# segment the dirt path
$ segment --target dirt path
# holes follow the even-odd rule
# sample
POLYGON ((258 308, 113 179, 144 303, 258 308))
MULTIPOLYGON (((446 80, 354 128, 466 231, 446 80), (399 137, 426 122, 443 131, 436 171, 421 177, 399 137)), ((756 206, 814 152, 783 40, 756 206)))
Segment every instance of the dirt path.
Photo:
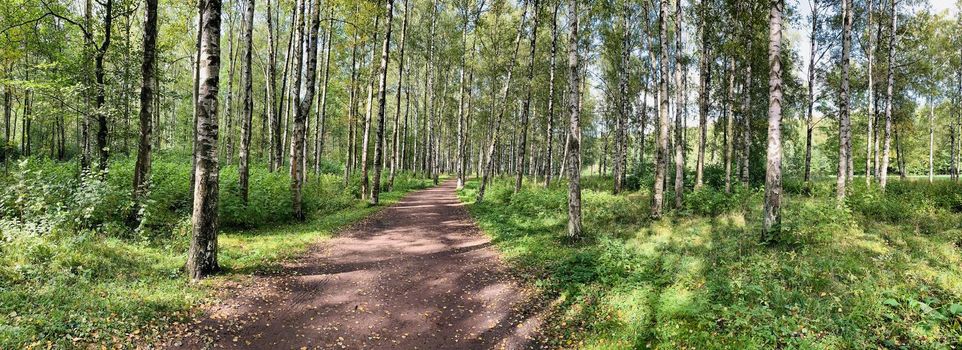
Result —
POLYGON ((256 276, 252 288, 238 288, 234 296, 208 309, 207 318, 189 328, 194 332, 168 342, 169 348, 341 349, 518 349, 535 347, 533 339, 540 324, 532 303, 532 294, 510 276, 488 238, 481 233, 455 195, 455 183, 449 180, 438 187, 412 193, 395 205, 344 231, 336 238, 319 245, 303 258, 285 266, 285 273, 278 276, 256 276))

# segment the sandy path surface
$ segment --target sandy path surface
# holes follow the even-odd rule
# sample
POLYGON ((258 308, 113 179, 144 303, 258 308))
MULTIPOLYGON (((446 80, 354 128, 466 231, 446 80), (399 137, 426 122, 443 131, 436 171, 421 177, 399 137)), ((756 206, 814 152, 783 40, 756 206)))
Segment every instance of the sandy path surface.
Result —
POLYGON ((540 324, 534 295, 509 274, 490 241, 477 227, 455 195, 455 182, 447 181, 438 187, 411 193, 398 203, 343 231, 335 238, 318 245, 302 258, 287 264, 280 275, 256 276, 252 284, 232 291, 226 300, 208 308, 205 318, 187 329, 188 333, 169 340, 166 347, 177 349, 236 348, 269 349, 518 349, 538 347, 534 340, 540 324))

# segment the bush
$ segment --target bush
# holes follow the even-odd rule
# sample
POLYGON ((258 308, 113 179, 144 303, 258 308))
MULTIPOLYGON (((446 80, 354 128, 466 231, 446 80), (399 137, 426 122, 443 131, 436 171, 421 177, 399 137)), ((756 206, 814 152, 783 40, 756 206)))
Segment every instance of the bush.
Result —
POLYGON ((832 199, 820 198, 822 199, 801 199, 788 201, 783 210, 782 237, 778 237, 780 242, 790 244, 816 244, 832 242, 836 235, 848 235, 855 231, 857 226, 849 208, 845 206, 840 206, 832 199))
MULTIPOLYGON (((113 162, 108 174, 92 173, 78 176, 79 171, 75 163, 64 163, 35 159, 24 159, 7 175, 0 179, 0 183, 10 190, 0 194, 0 228, 31 234, 43 234, 60 230, 71 232, 93 230, 112 237, 125 238, 138 237, 151 240, 171 237, 172 231, 190 215, 192 203, 190 184, 191 162, 178 157, 159 155, 154 160, 146 194, 140 203, 135 203, 130 196, 134 163, 132 159, 119 159, 113 162), (131 227, 132 219, 140 217, 140 226, 131 227)), ((293 217, 289 177, 285 171, 270 172, 266 167, 255 166, 250 169, 248 204, 244 205, 239 194, 237 167, 228 166, 221 169, 219 211, 221 228, 247 228, 292 221, 293 217)), ((304 205, 308 215, 326 214, 345 208, 354 203, 360 191, 344 191, 340 174, 310 174, 303 189, 304 205)), ((401 173, 395 181, 395 188, 405 190, 428 187, 430 183, 401 173)), ((356 177, 352 183, 360 183, 356 177)))

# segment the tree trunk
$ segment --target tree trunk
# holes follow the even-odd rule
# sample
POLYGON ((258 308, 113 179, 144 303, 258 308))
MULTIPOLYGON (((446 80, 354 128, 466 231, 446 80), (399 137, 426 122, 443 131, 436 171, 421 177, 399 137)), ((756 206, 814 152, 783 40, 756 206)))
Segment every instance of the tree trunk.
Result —
POLYGON ((140 104, 139 119, 140 123, 139 144, 133 178, 133 197, 136 202, 146 189, 151 166, 151 152, 152 122, 153 118, 152 114, 155 80, 155 67, 157 31, 157 16, 158 0, 145 0, 145 16, 143 34, 143 59, 141 67, 141 73, 142 81, 140 95, 140 104))
POLYGON ((245 8, 244 29, 243 35, 244 47, 243 69, 241 78, 241 82, 243 91, 242 99, 243 107, 243 112, 241 128, 241 143, 239 149, 238 171, 239 173, 239 193, 243 205, 247 205, 249 194, 249 169, 250 147, 252 131, 253 104, 252 65, 253 46, 252 42, 254 19, 255 0, 247 0, 245 8))
POLYGON ((874 99, 874 72, 873 68, 874 60, 874 38, 872 32, 873 14, 873 10, 875 0, 866 0, 867 4, 867 12, 868 18, 865 27, 867 31, 866 56, 867 56, 867 94, 868 101, 867 106, 868 110, 867 119, 866 148, 865 177, 866 186, 870 186, 873 165, 872 161, 873 157, 873 150, 875 127, 874 122, 877 112, 874 99))
POLYGON ((275 159, 278 153, 274 150, 280 148, 279 143, 279 116, 276 87, 276 61, 277 59, 274 26, 274 22, 272 0, 266 0, 266 7, 267 31, 268 38, 266 74, 266 85, 267 91, 265 101, 267 105, 268 123, 268 129, 261 131, 268 133, 268 159, 270 171, 274 171, 275 159))
MULTIPOLYGON (((743 87, 744 103, 742 109, 742 139, 742 146, 743 148, 741 156, 741 182, 746 187, 750 185, 750 152, 752 139, 751 135, 752 107, 752 57, 751 55, 754 39, 749 35, 748 50, 746 57, 745 67, 746 71, 745 81, 743 87)), ((752 25, 749 25, 749 33, 752 31, 752 25)))
POLYGON ((532 83, 534 76, 535 60, 537 35, 539 19, 538 13, 539 5, 539 0, 533 0, 532 28, 531 32, 532 34, 530 42, 528 75, 525 83, 526 89, 526 95, 522 111, 521 120, 521 128, 516 167, 515 193, 520 191, 526 167, 525 164, 526 150, 528 145, 527 138, 529 123, 529 118, 531 111, 531 97, 533 88, 532 83))
POLYGON ((728 59, 728 91, 725 100, 725 193, 732 193, 732 164, 735 153, 735 115, 733 109, 735 102, 735 67, 733 59, 728 59))
POLYGON ((187 270, 191 279, 196 281, 219 270, 217 258, 218 203, 219 191, 219 173, 217 156, 218 136, 218 95, 220 58, 221 0, 203 0, 201 24, 199 31, 201 35, 200 64, 198 72, 200 79, 197 101, 197 129, 194 153, 196 161, 194 172, 196 176, 193 200, 192 223, 193 233, 187 261, 187 270))
POLYGON ((896 145, 896 156, 898 171, 900 179, 904 180, 907 176, 906 171, 905 158, 901 141, 898 131, 899 129, 897 124, 893 126, 894 137, 896 145))
MULTIPOLYGON (((89 135, 89 127, 92 116, 90 112, 90 99, 91 95, 89 90, 92 88, 90 79, 91 71, 90 63, 93 59, 94 46, 92 29, 93 19, 93 0, 86 0, 84 3, 84 26, 89 29, 84 33, 84 52, 83 57, 85 62, 83 64, 84 72, 83 85, 84 91, 83 93, 86 111, 85 115, 80 118, 80 161, 81 171, 85 172, 89 171, 92 156, 91 155, 89 135)), ((196 99, 197 82, 197 77, 195 72, 195 83, 194 90, 196 99)), ((200 33, 198 32, 197 46, 199 52, 200 33)))
POLYGON ((318 34, 320 23, 320 9, 319 2, 315 3, 312 10, 309 33, 304 33, 307 11, 306 0, 302 0, 301 6, 304 15, 298 25, 299 36, 304 43, 307 55, 306 59, 300 58, 296 59, 300 64, 294 67, 299 67, 303 65, 303 69, 299 68, 297 76, 304 76, 295 79, 295 85, 300 87, 303 83, 303 97, 300 92, 294 95, 296 110, 295 108, 291 140, 290 163, 291 185, 293 200, 293 209, 295 218, 302 222, 305 218, 302 190, 305 180, 306 132, 307 119, 310 113, 315 87, 314 83, 317 67, 317 56, 318 34))
POLYGON ((4 85, 3 107, 4 109, 3 113, 4 123, 4 138, 2 147, 0 147, 0 163, 6 165, 7 155, 7 149, 10 143, 11 135, 11 130, 12 102, 11 89, 9 85, 4 85))
POLYGON ((390 42, 392 30, 393 14, 393 0, 386 0, 386 12, 385 35, 381 53, 381 58, 379 74, 378 120, 374 159, 374 175, 371 194, 371 204, 375 205, 379 204, 379 197, 381 185, 381 176, 383 165, 385 141, 384 132, 386 102, 387 74, 389 59, 390 42))
POLYGON ((111 43, 111 37, 113 18, 113 0, 106 0, 104 4, 104 38, 95 55, 95 68, 94 72, 96 81, 96 104, 98 129, 97 136, 97 144, 99 155, 99 167, 102 172, 106 172, 109 157, 108 130, 107 116, 104 107, 106 102, 105 81, 106 72, 104 65, 105 58, 108 49, 111 43))
POLYGON ((815 4, 812 9, 811 18, 810 48, 810 53, 808 71, 807 94, 806 134, 805 155, 804 174, 804 180, 807 184, 811 179, 811 167, 814 121, 813 111, 815 102, 814 97, 815 65, 816 45, 819 26, 819 14, 817 4, 815 4))
MULTIPOLYGON (((278 170, 283 164, 283 152, 286 142, 286 135, 288 116, 290 108, 289 97, 292 93, 289 93, 290 70, 295 63, 295 45, 299 40, 296 39, 296 24, 303 15, 301 10, 298 6, 294 6, 294 10, 291 16, 291 21, 292 27, 288 42, 288 46, 285 58, 285 63, 282 75, 281 89, 276 114, 276 123, 273 127, 272 134, 272 138, 274 145, 272 148, 273 156, 270 166, 271 170, 278 170)), ((293 90, 293 85, 290 89, 293 90)))
POLYGON ((374 26, 374 34, 372 44, 370 60, 371 67, 367 92, 367 100, 362 142, 361 143, 361 196, 364 200, 370 192, 370 185, 368 159, 370 135, 370 131, 372 119, 375 77, 374 66, 377 43, 378 41, 380 13, 378 12, 375 19, 374 26))
POLYGON ((782 148, 781 135, 782 104, 781 53, 782 9, 784 5, 783 0, 772 0, 771 5, 769 37, 769 101, 768 124, 768 138, 763 226, 762 230, 761 241, 765 243, 771 242, 777 238, 781 228, 781 206, 782 202, 781 169, 782 148))
POLYGON ((836 196, 839 203, 843 202, 846 194, 846 186, 849 181, 850 148, 851 136, 849 97, 849 74, 851 43, 852 15, 853 8, 851 0, 843 0, 843 23, 841 69, 841 89, 839 97, 839 156, 837 180, 836 184, 837 190, 836 196))
MULTIPOLYGON (((349 88, 348 117, 348 141, 346 149, 347 153, 345 158, 344 175, 343 181, 345 186, 349 183, 355 156, 354 147, 356 142, 354 126, 355 125, 356 113, 357 87, 357 56, 358 40, 357 33, 355 30, 352 43, 351 68, 351 72, 349 88)), ((355 4, 355 15, 357 12, 357 4, 355 4)))
POLYGON ((668 58, 667 41, 668 31, 667 27, 668 13, 668 0, 661 0, 659 14, 659 33, 660 49, 659 58, 660 62, 659 75, 660 82, 659 91, 658 130, 655 153, 655 172, 653 188, 653 200, 651 210, 651 217, 656 220, 662 216, 667 167, 667 163, 670 156, 668 152, 668 111, 669 107, 668 94, 668 58))
POLYGON ((323 78, 321 88, 321 92, 317 110, 318 115, 317 119, 314 162, 314 173, 321 173, 321 162, 325 141, 328 90, 330 70, 331 52, 334 27, 334 7, 331 3, 329 13, 330 19, 325 42, 325 53, 323 78))
POLYGON ((929 127, 929 175, 928 177, 929 183, 933 183, 934 179, 934 115, 934 111, 935 107, 934 103, 930 99, 929 104, 930 104, 929 127))
POLYGON ((234 94, 235 67, 237 58, 234 31, 236 19, 234 1, 228 0, 228 6, 229 12, 227 13, 228 37, 227 41, 228 47, 228 67, 226 99, 224 110, 224 114, 226 131, 224 134, 224 145, 225 150, 223 156, 224 164, 230 165, 233 157, 234 150, 233 137, 234 102, 233 98, 234 94))
POLYGON ((580 146, 581 138, 580 115, 580 94, 579 69, 580 59, 578 49, 579 42, 578 33, 579 20, 578 15, 578 6, 579 0, 571 0, 569 4, 569 11, 568 15, 570 32, 568 49, 569 97, 568 103, 569 117, 569 135, 566 142, 567 168, 569 179, 568 202, 568 216, 567 235, 569 239, 580 238, 582 234, 580 176, 581 167, 580 146))
POLYGON ((624 175, 625 171, 624 166, 626 157, 623 146, 626 139, 626 123, 629 116, 628 91, 628 70, 630 47, 629 42, 630 38, 629 27, 629 5, 626 0, 622 5, 621 14, 622 17, 621 30, 623 34, 621 42, 621 54, 618 72, 619 82, 618 101, 619 107, 616 117, 616 123, 614 147, 613 172, 613 193, 617 194, 622 191, 624 175))
POLYGON ((675 209, 681 209, 683 204, 685 161, 684 157, 686 145, 684 138, 685 131, 683 114, 686 107, 686 93, 683 82, 684 69, 682 39, 683 19, 682 6, 681 1, 676 0, 675 23, 675 74, 674 78, 675 82, 675 99, 676 104, 675 113, 675 129, 674 133, 675 139, 675 160, 674 205, 675 209))
POLYGON ((709 38, 707 25, 707 17, 708 5, 705 0, 702 0, 701 19, 702 53, 700 59, 700 90, 699 94, 700 100, 698 151, 696 165, 696 171, 695 190, 701 189, 704 181, 705 150, 707 142, 707 125, 709 109, 711 74, 710 67, 710 62, 713 60, 709 46, 709 38))
POLYGON ((500 108, 494 120, 494 124, 487 150, 486 163, 482 170, 482 177, 477 196, 476 202, 479 203, 483 202, 484 197, 487 184, 491 175, 494 154, 499 136, 502 120, 508 105, 507 100, 509 90, 512 78, 514 67, 516 65, 518 53, 520 50, 521 39, 523 32, 528 10, 528 2, 524 1, 524 7, 515 39, 515 45, 513 55, 507 66, 506 71, 507 75, 500 93, 500 108))
POLYGON ((887 87, 886 96, 887 100, 885 114, 884 144, 882 152, 880 175, 880 185, 884 191, 887 183, 890 149, 893 119, 892 112, 894 100, 894 58, 895 44, 897 33, 897 15, 895 1, 890 1, 890 31, 888 47, 887 87))
POLYGON ((549 69, 549 80, 547 110, 546 143, 545 188, 549 187, 551 183, 553 168, 553 145, 555 98, 555 75, 557 51, 557 17, 561 2, 559 1, 554 8, 552 18, 552 38, 549 69))
POLYGON ((465 178, 466 154, 465 155, 466 132, 465 119, 466 121, 465 98, 466 91, 465 82, 465 78, 467 67, 467 36, 469 20, 467 2, 464 9, 463 28, 462 27, 461 44, 464 51, 461 54, 461 66, 459 74, 458 127, 457 144, 457 180, 456 188, 459 190, 464 187, 465 178))

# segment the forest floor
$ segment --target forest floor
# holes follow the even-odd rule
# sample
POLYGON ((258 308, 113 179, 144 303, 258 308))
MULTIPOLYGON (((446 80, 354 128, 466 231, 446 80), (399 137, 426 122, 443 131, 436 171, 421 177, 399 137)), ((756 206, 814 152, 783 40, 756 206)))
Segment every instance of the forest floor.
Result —
POLYGON ((534 340, 539 328, 544 303, 535 290, 520 282, 501 261, 489 238, 481 232, 457 197, 453 180, 439 186, 411 193, 396 204, 344 230, 335 238, 319 244, 302 257, 285 264, 276 273, 256 275, 251 280, 225 285, 221 301, 207 307, 203 317, 192 324, 176 327, 164 346, 170 348, 382 348, 417 349, 525 348, 535 346, 534 340))

